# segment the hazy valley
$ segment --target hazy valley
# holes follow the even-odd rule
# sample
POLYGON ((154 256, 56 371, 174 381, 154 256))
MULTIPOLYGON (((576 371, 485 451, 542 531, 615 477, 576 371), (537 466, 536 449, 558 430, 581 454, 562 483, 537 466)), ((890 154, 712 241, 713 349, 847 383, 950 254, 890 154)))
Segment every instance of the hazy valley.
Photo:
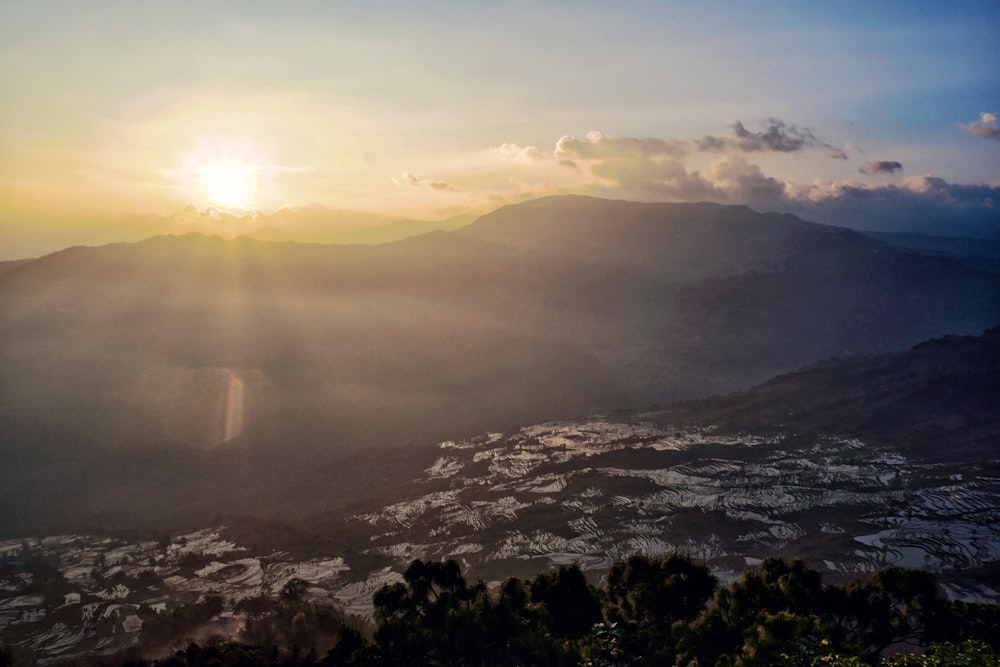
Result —
POLYGON ((463 228, 376 246, 322 246, 190 235, 66 251, 4 265, 0 277, 0 425, 3 431, 0 636, 45 660, 122 649, 159 616, 217 594, 225 600, 210 629, 235 634, 244 620, 237 604, 302 580, 304 595, 364 616, 379 585, 396 582, 413 558, 456 558, 470 577, 498 581, 576 562, 596 580, 629 553, 691 555, 725 580, 772 554, 804 558, 836 582, 892 564, 938 571, 947 596, 971 600, 996 600, 1000 554, 1000 415, 994 404, 1000 384, 1000 279, 994 250, 939 240, 871 236, 740 207, 634 203, 559 196, 500 209, 463 228))
POLYGON ((997 323, 1000 277, 946 256, 901 251, 852 231, 734 207, 632 203, 569 197, 538 200, 501 209, 462 229, 378 246, 330 246, 232 241, 203 236, 161 237, 135 244, 74 248, 15 266, 0 276, 0 322, 5 470, 1 489, 9 513, 0 532, 14 538, 28 530, 64 530, 86 525, 120 528, 208 519, 224 506, 235 510, 346 507, 358 497, 353 466, 368 466, 363 451, 420 444, 543 421, 732 392, 825 357, 899 349, 942 334, 977 334, 997 323))

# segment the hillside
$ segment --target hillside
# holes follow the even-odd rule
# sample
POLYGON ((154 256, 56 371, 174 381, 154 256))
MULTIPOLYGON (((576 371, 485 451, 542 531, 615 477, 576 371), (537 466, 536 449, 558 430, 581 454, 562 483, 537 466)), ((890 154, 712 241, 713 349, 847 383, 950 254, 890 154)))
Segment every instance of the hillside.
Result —
POLYGON ((338 511, 380 494, 372 480, 399 480, 370 458, 370 449, 419 445, 533 422, 731 392, 832 355, 899 350, 936 335, 978 333, 1000 320, 1000 278, 946 257, 908 253, 849 230, 714 204, 648 204, 557 196, 503 208, 465 227, 376 246, 324 246, 187 235, 90 248, 77 247, 14 265, 0 275, 0 423, 7 466, 0 477, 2 500, 19 511, 5 517, 0 534, 97 524, 121 527, 208 519, 221 505, 251 513, 276 507, 338 511))
POLYGON ((648 416, 670 424, 716 424, 732 430, 770 431, 777 428, 811 434, 826 433, 871 440, 928 460, 953 461, 997 460, 1000 455, 1000 411, 995 398, 1000 395, 1000 328, 992 328, 980 336, 947 336, 926 341, 904 352, 830 359, 773 379, 746 392, 673 406, 648 416))

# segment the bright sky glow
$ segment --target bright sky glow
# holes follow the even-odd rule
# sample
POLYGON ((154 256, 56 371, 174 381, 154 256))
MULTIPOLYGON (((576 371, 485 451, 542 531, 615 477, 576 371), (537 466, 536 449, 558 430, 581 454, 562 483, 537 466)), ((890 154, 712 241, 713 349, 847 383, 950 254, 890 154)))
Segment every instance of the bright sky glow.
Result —
POLYGON ((792 212, 826 222, 858 208, 843 198, 871 191, 918 211, 920 191, 953 198, 976 225, 1000 183, 1000 69, 996 37, 1000 8, 995 2, 711 2, 706 3, 628 2, 295 2, 32 2, 13 0, 0 5, 0 225, 0 257, 25 256, 73 243, 130 239, 158 225, 167 231, 187 205, 232 213, 316 204, 398 217, 431 218, 485 210, 539 195, 570 192, 643 200, 705 199, 792 212), (161 222, 135 226, 138 215, 161 222))
POLYGON ((256 168, 237 159, 212 160, 195 168, 199 179, 199 187, 209 204, 229 209, 246 210, 255 207, 257 193, 256 176, 256 168))

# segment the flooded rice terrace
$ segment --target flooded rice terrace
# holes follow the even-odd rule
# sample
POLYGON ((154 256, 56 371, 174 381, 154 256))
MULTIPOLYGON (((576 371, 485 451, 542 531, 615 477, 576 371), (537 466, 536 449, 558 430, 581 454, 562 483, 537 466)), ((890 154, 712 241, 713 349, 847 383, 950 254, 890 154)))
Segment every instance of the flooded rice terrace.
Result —
POLYGON ((799 437, 721 436, 710 429, 680 432, 644 424, 595 418, 584 422, 553 422, 525 428, 512 435, 488 434, 465 441, 441 443, 441 456, 424 473, 427 484, 442 487, 358 518, 374 528, 370 550, 404 560, 419 555, 435 557, 458 556, 469 569, 512 558, 582 563, 587 569, 601 569, 637 550, 652 555, 680 551, 707 562, 720 573, 735 572, 771 554, 799 555, 832 572, 869 572, 889 564, 945 570, 963 569, 1000 559, 1000 476, 972 465, 924 465, 856 440, 820 436, 804 446, 799 437))
MULTIPOLYGON (((112 652, 133 642, 150 616, 214 594, 226 601, 216 630, 234 632, 240 627, 234 604, 259 595, 277 596, 292 579, 307 582, 305 595, 363 616, 371 613, 371 594, 385 583, 397 581, 412 559, 456 558, 469 579, 522 576, 561 564, 578 563, 596 578, 614 561, 639 551, 651 555, 681 552, 707 563, 721 579, 731 578, 768 555, 800 556, 832 578, 873 571, 888 564, 952 573, 1000 560, 1000 475, 972 464, 924 464, 853 439, 718 435, 711 429, 685 432, 639 422, 596 417, 588 420, 544 423, 506 434, 494 433, 439 444, 437 457, 417 477, 427 492, 345 520, 342 528, 357 556, 342 553, 301 561, 282 551, 260 552, 227 538, 224 526, 142 543, 79 534, 0 542, 0 632, 4 642, 30 650, 43 662, 86 653, 112 652)), ((974 600, 997 600, 998 593, 982 584, 949 576, 943 584, 946 595, 974 600)))

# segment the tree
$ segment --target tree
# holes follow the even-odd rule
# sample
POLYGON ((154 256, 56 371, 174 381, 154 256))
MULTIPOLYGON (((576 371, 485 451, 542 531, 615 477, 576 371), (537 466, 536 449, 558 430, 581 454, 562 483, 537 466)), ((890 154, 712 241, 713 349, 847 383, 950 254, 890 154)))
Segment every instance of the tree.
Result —
POLYGON ((646 662, 673 663, 676 641, 672 627, 679 621, 693 619, 703 612, 718 583, 705 566, 696 564, 686 556, 674 554, 660 558, 653 558, 643 555, 633 555, 623 562, 614 565, 608 575, 606 598, 606 613, 608 621, 619 624, 622 634, 622 647, 627 653, 644 656, 646 662))
MULTIPOLYGON (((553 626, 558 623, 561 631, 575 632, 575 610, 566 609, 555 599, 556 589, 564 592, 577 602, 581 601, 581 589, 590 596, 585 580, 570 573, 543 575, 529 586, 516 579, 507 580, 497 593, 491 593, 482 582, 468 587, 455 562, 424 562, 417 560, 404 574, 404 582, 385 586, 373 597, 377 625, 374 651, 383 665, 476 665, 525 664, 556 667, 575 665, 579 658, 578 651, 553 633, 553 626)), ((599 619, 600 609, 595 600, 591 609, 599 619)))
POLYGON ((587 582, 578 565, 562 566, 556 572, 539 574, 532 582, 530 588, 532 602, 541 603, 548 614, 549 620, 548 625, 555 636, 570 639, 577 639, 589 633, 593 625, 602 620, 601 606, 593 589, 587 582))
POLYGON ((933 576, 928 571, 891 567, 879 571, 863 582, 853 582, 847 586, 845 591, 857 620, 856 645, 864 657, 874 660, 890 645, 901 642, 910 642, 917 644, 923 640, 928 620, 939 614, 942 604, 933 576))

